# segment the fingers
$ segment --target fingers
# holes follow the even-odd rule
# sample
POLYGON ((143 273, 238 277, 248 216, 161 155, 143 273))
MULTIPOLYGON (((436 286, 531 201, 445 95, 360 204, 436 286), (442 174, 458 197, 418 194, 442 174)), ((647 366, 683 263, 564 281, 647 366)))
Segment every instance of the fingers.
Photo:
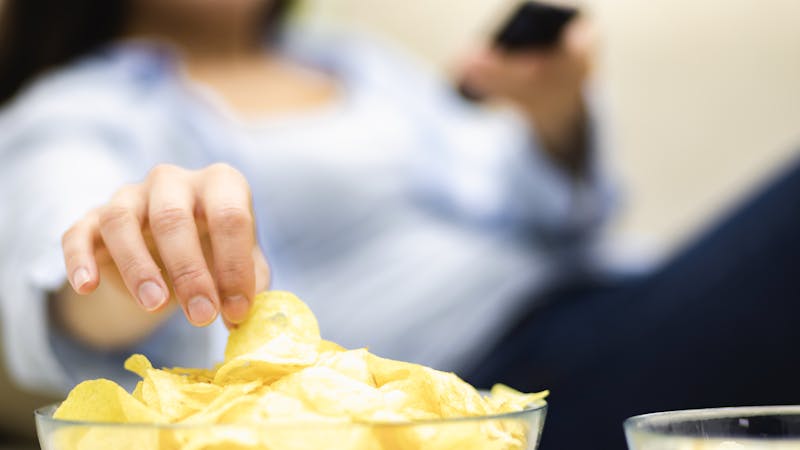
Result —
POLYGON ((169 298, 165 282, 145 243, 141 230, 141 225, 147 206, 147 199, 140 186, 132 186, 121 189, 114 197, 109 204, 100 210, 98 218, 99 230, 105 245, 119 272, 128 290, 145 310, 152 311, 158 310, 166 304, 169 298))
MULTIPOLYGON (((257 244, 252 250, 252 256, 255 272, 255 292, 262 292, 268 290, 270 285, 270 271, 268 263, 259 246, 257 244)), ((224 323, 228 329, 235 328, 238 324, 229 320, 223 316, 224 323)))
POLYGON ((263 255, 256 245, 254 220, 248 183, 240 173, 228 166, 217 164, 198 172, 192 172, 173 166, 161 165, 153 169, 144 183, 122 188, 107 205, 78 222, 63 235, 62 243, 70 284, 77 293, 86 294, 95 290, 100 280, 99 267, 112 261, 127 289, 147 311, 161 310, 169 301, 170 290, 160 267, 164 269, 188 320, 196 326, 209 325, 221 311, 227 325, 239 323, 246 317, 257 289, 266 289, 269 283, 269 268, 263 255))
POLYGON ((195 195, 187 171, 173 166, 159 166, 151 172, 148 180, 150 196, 148 213, 150 229, 163 264, 172 282, 175 293, 189 321, 196 326, 204 326, 213 322, 219 312, 219 301, 214 282, 203 253, 195 218, 195 195))
POLYGON ((469 72, 467 72, 467 80, 471 87, 485 95, 492 97, 508 96, 511 90, 522 83, 529 84, 527 77, 531 64, 527 62, 529 58, 525 55, 511 55, 499 49, 486 47, 474 53, 469 61, 469 72))
POLYGON ((66 231, 62 237, 62 247, 67 275, 70 284, 75 292, 82 295, 87 295, 94 291, 99 283, 99 273, 94 253, 94 241, 99 235, 97 214, 93 212, 66 231))
POLYGON ((226 165, 217 164, 206 169, 202 175, 203 182, 198 192, 202 210, 206 218, 213 256, 216 286, 221 299, 223 316, 226 321, 234 324, 239 323, 246 318, 255 292, 256 283, 255 266, 253 250, 256 246, 254 221, 251 206, 251 197, 248 185, 243 176, 234 169, 226 165))
POLYGON ((599 37, 596 28, 590 20, 584 18, 580 18, 571 23, 565 33, 564 44, 567 53, 572 61, 572 65, 576 68, 576 72, 583 76, 590 72, 594 61, 594 57, 599 46, 599 37))

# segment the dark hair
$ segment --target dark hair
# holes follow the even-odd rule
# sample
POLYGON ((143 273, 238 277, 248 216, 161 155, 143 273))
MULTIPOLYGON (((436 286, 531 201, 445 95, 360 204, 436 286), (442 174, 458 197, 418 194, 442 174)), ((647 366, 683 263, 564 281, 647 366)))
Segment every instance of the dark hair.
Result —
MULTIPOLYGON (((130 0, 1 0, 2 4, 0 11, 0 106, 11 99, 26 83, 47 70, 70 62, 103 46, 119 36, 130 8, 130 0)), ((264 18, 265 30, 274 31, 282 21, 293 0, 273 0, 264 18)))

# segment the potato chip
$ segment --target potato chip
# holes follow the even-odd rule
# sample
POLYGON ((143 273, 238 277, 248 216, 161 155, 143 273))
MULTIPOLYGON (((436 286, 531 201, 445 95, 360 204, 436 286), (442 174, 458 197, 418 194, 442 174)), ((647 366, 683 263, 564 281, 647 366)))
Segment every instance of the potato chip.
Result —
POLYGON ((176 367, 171 368, 166 368, 162 370, 172 374, 183 376, 194 382, 201 382, 212 383, 215 377, 216 371, 217 370, 176 367))
POLYGON ((147 377, 147 372, 153 369, 152 364, 146 356, 139 354, 134 354, 129 357, 124 363, 124 367, 125 369, 138 375, 143 378, 143 379, 147 377))
POLYGON ((193 423, 216 423, 220 422, 220 417, 224 415, 228 409, 235 407, 239 399, 244 399, 261 384, 257 382, 235 384, 224 386, 220 394, 210 402, 192 415, 185 418, 182 423, 192 424, 193 423))
POLYGON ((286 375, 313 364, 317 356, 316 351, 304 346, 298 346, 296 342, 280 338, 271 341, 272 347, 284 349, 291 348, 297 349, 302 356, 295 358, 277 356, 271 353, 269 348, 265 348, 263 352, 243 355, 226 362, 220 366, 215 375, 214 383, 222 385, 232 383, 237 383, 260 380, 266 383, 270 383, 286 375), (312 356, 309 352, 314 352, 312 356))
POLYGON ((327 367, 353 379, 369 385, 376 388, 375 378, 370 371, 368 362, 369 354, 366 349, 358 349, 349 351, 325 352, 320 354, 315 366, 320 367, 327 367))
POLYGON ((379 357, 369 353, 367 360, 370 372, 372 373, 375 380, 376 386, 380 387, 389 382, 406 379, 414 372, 424 367, 416 364, 379 357))
POLYGON ((501 413, 519 411, 536 403, 541 401, 549 395, 549 391, 544 391, 537 393, 523 393, 503 384, 496 384, 491 388, 488 400, 493 406, 496 413, 501 413))
POLYGON ((259 429, 239 427, 221 428, 200 431, 188 436, 191 438, 180 448, 186 450, 306 450, 382 450, 377 440, 367 427, 339 427, 337 423, 318 422, 294 427, 281 424, 277 426, 266 426, 259 429))
POLYGON ((279 291, 258 294, 254 300, 253 310, 248 318, 235 329, 231 331, 225 353, 226 361, 219 367, 215 376, 215 383, 222 384, 260 379, 269 382, 314 363, 318 355, 318 350, 322 343, 316 318, 307 306, 291 293, 279 291))
POLYGON ((420 424, 412 426, 399 425, 378 427, 375 432, 384 450, 506 450, 517 449, 521 450, 526 447, 506 434, 500 435, 495 435, 489 432, 485 423, 464 421, 441 424, 420 424))
POLYGON ((281 291, 273 291, 256 295, 251 313, 247 319, 230 333, 225 352, 225 361, 246 355, 258 354, 265 352, 291 360, 310 360, 309 365, 316 356, 317 347, 321 345, 321 339, 318 324, 315 317, 309 308, 293 294, 281 291), (277 339, 284 343, 293 342, 304 350, 306 346, 314 349, 306 355, 297 354, 297 348, 287 349, 272 343, 277 339))
POLYGON ((313 366, 289 375, 272 384, 271 389, 301 400, 310 408, 321 414, 329 416, 340 416, 356 419, 367 419, 376 411, 384 407, 383 396, 376 388, 327 367, 321 367, 313 366))
POLYGON ((59 449, 91 450, 108 448, 216 450, 309 450, 323 448, 333 450, 520 450, 528 447, 527 439, 530 422, 500 417, 487 420, 486 415, 516 412, 542 401, 548 393, 528 394, 497 384, 486 398, 454 374, 411 363, 378 357, 363 349, 348 350, 332 342, 321 339, 316 318, 304 303, 288 292, 269 292, 257 295, 249 318, 230 333, 224 361, 213 369, 157 368, 143 355, 131 355, 124 367, 142 377, 131 394, 109 380, 88 381, 76 386, 54 415, 57 419, 94 422, 178 424, 176 428, 131 427, 113 428, 74 427, 57 434, 59 449), (443 423, 437 419, 465 418, 443 423))
POLYGON ((318 353, 331 352, 342 352, 347 350, 338 344, 327 340, 322 339, 318 348, 318 353))
POLYGON ((422 379, 427 378, 433 392, 433 403, 438 404, 441 417, 472 417, 488 414, 492 412, 485 398, 473 387, 453 373, 439 371, 425 367, 422 371, 422 379))
POLYGON ((75 421, 128 423, 165 423, 165 418, 156 412, 148 408, 121 387, 112 381, 104 379, 85 381, 76 386, 52 416, 56 419, 75 421))
POLYGON ((222 387, 208 382, 194 381, 198 378, 153 368, 152 364, 145 356, 137 354, 128 358, 125 363, 126 369, 137 374, 143 378, 139 395, 147 406, 159 412, 170 422, 178 421, 202 409, 222 392, 222 387))

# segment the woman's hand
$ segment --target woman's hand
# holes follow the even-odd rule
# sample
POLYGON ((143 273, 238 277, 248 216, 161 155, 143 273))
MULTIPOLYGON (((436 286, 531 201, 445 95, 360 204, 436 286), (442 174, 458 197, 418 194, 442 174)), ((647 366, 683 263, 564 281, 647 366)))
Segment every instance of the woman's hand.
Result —
POLYGON ((597 39, 591 23, 586 18, 579 18, 569 23, 556 47, 551 49, 508 52, 495 48, 484 48, 467 57, 463 65, 463 80, 470 90, 484 96, 508 101, 518 108, 529 118, 545 148, 552 157, 570 167, 579 163, 584 150, 582 142, 585 122, 585 110, 583 96, 583 87, 590 73, 597 39))
POLYGON ((229 327, 245 319, 256 291, 266 289, 269 281, 268 266, 256 242, 254 220, 248 183, 238 171, 224 164, 215 164, 201 170, 192 171, 169 165, 159 165, 152 170, 144 182, 121 188, 108 204, 87 214, 64 234, 62 242, 69 283, 76 294, 100 297, 96 299, 81 299, 63 292, 53 305, 57 320, 72 334, 98 347, 118 347, 144 337, 163 320, 174 297, 191 324, 201 327, 212 323, 220 312, 229 327))

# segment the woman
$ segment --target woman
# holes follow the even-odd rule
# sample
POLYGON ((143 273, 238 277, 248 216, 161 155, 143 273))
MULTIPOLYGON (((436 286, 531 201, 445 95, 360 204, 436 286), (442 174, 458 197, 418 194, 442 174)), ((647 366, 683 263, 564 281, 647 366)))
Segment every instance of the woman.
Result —
POLYGON ((581 140, 585 118, 581 89, 588 69, 589 42, 583 22, 571 27, 562 46, 550 54, 512 56, 486 51, 471 62, 470 82, 485 93, 513 104, 519 112, 478 110, 455 97, 449 87, 386 50, 350 36, 279 30, 287 1, 131 0, 126 2, 7 1, 1 91, 9 103, 3 119, 2 220, 4 338, 11 372, 24 386, 60 391, 87 377, 106 376, 125 381, 120 358, 131 351, 144 351, 160 364, 207 365, 219 359, 225 328, 211 325, 219 314, 229 327, 245 318, 254 292, 268 287, 296 291, 318 313, 324 335, 349 346, 370 346, 374 352, 464 372, 527 302, 521 293, 545 286, 582 260, 581 254, 605 214, 607 199, 581 140), (58 240, 63 236, 64 269, 58 240), (180 306, 186 319, 171 313, 180 306))
POLYGON ((724 404, 798 402, 795 358, 786 357, 787 344, 797 342, 800 252, 795 236, 800 220, 800 165, 791 170, 663 268, 639 280, 573 290, 549 299, 540 294, 550 284, 588 272, 590 244, 609 208, 608 191, 582 141, 586 116, 580 91, 587 72, 589 44, 581 21, 571 27, 557 51, 514 56, 486 50, 468 65, 467 77, 476 89, 513 105, 518 113, 481 111, 454 98, 446 87, 389 52, 350 37, 277 32, 285 2, 261 0, 131 0, 127 2, 6 0, 0 88, 5 99, 15 96, 2 119, 0 182, 0 271, 5 350, 12 375, 27 387, 62 391, 81 378, 105 376, 122 380, 121 359, 133 350, 147 353, 158 365, 205 365, 219 358, 225 328, 210 324, 218 314, 232 327, 244 317, 254 292, 267 286, 297 291, 318 314, 324 335, 351 347, 369 345, 374 352, 459 371, 478 384, 504 380, 524 389, 552 387, 555 393, 542 448, 622 448, 621 420, 627 415, 653 410, 724 404))

